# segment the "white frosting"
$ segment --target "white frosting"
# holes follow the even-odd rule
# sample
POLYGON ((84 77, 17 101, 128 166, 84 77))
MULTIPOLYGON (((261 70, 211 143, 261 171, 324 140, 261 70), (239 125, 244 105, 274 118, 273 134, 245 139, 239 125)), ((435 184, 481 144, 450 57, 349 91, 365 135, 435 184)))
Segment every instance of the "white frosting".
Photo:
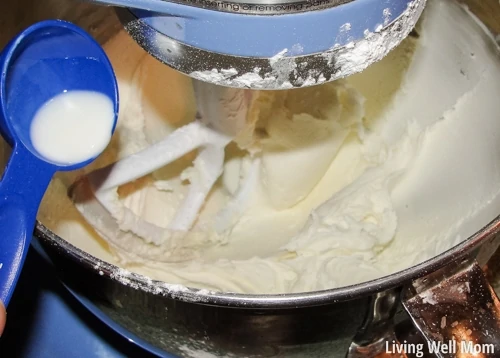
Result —
MULTIPOLYGON (((244 150, 233 143, 226 148, 222 175, 212 189, 188 235, 173 242, 169 247, 142 239, 116 227, 116 222, 100 222, 98 214, 93 222, 109 245, 87 224, 65 193, 78 174, 61 172, 53 181, 40 208, 39 218, 60 236, 93 255, 136 272, 170 283, 223 291, 254 293, 300 292, 344 286, 376 278, 410 266, 445 250, 479 229, 500 212, 499 180, 500 124, 496 117, 500 111, 500 66, 493 43, 488 41, 477 24, 455 2, 435 0, 429 3, 418 29, 420 39, 408 38, 385 59, 346 80, 293 91, 255 92, 248 103, 248 92, 218 89, 216 93, 202 86, 195 88, 199 99, 212 98, 198 104, 201 113, 226 114, 212 123, 215 128, 221 124, 244 150), (231 118, 243 118, 247 119, 247 126, 231 126, 231 118)), ((88 171, 145 149, 195 118, 194 96, 190 80, 144 54, 125 34, 121 33, 105 46, 118 75, 122 106, 116 135, 108 149, 88 171)), ((188 190, 185 179, 190 177, 193 154, 179 160, 119 189, 116 199, 134 215, 160 228, 167 228, 179 209, 188 190)), ((79 210, 93 210, 87 205, 79 210)))

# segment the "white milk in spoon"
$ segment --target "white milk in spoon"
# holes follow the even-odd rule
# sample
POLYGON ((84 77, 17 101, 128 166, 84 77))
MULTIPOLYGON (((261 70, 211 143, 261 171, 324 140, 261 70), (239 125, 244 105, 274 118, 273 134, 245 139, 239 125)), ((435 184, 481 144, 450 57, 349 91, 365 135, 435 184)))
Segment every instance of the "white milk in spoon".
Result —
POLYGON ((115 115, 113 101, 107 96, 99 92, 87 91, 67 91, 56 96, 44 104, 36 113, 31 123, 30 136, 34 149, 46 160, 59 165, 70 165, 86 161, 99 155, 107 146, 111 138, 115 115))

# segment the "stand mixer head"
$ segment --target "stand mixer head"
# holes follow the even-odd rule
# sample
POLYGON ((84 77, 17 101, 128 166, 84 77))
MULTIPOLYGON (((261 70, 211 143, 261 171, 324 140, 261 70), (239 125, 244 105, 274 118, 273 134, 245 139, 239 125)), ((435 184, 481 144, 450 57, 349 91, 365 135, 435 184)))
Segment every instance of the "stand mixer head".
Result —
POLYGON ((117 13, 128 32, 140 46, 157 59, 175 69, 196 79, 228 87, 274 90, 309 86, 339 79, 361 71, 373 63, 380 60, 404 39, 413 28, 423 10, 426 0, 389 0, 385 1, 369 0, 231 0, 225 1, 213 0, 86 0, 92 2, 122 7, 117 13))

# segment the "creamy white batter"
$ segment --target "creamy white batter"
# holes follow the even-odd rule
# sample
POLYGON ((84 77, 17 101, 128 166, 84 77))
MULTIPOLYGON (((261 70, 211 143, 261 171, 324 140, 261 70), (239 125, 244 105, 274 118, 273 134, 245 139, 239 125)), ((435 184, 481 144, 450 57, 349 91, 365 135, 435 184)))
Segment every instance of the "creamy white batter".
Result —
POLYGON ((111 139, 115 116, 113 103, 111 99, 102 93, 90 91, 67 91, 56 96, 46 103, 34 115, 30 129, 30 138, 36 151, 47 160, 57 164, 64 165, 79 163, 95 157, 105 149, 111 139))
MULTIPOLYGON (((60 173, 53 181, 42 204, 39 219, 63 238, 97 257, 165 282, 224 291, 252 293, 277 293, 310 291, 344 286, 376 278, 413 265, 451 247, 482 227, 500 212, 500 122, 496 119, 500 111, 500 65, 494 45, 470 16, 454 3, 446 0, 434 0, 429 3, 417 31, 420 38, 409 37, 385 59, 347 80, 299 90, 254 93, 248 96, 243 92, 225 92, 217 102, 208 96, 197 105, 204 115, 221 115, 229 122, 243 113, 248 125, 238 129, 235 142, 226 147, 223 171, 188 234, 164 242, 134 234, 134 228, 121 231, 117 222, 130 223, 117 213, 112 220, 95 218, 100 235, 84 220, 66 194, 78 173, 60 173)), ((195 105, 191 80, 150 58, 123 32, 105 46, 118 75, 122 105, 117 131, 109 148, 86 172, 113 162, 150 146, 195 118, 195 105)), ((198 171, 191 169, 194 153, 132 183, 119 187, 117 199, 128 211, 166 233, 198 171)), ((80 210, 85 211, 88 203, 79 203, 80 210)))

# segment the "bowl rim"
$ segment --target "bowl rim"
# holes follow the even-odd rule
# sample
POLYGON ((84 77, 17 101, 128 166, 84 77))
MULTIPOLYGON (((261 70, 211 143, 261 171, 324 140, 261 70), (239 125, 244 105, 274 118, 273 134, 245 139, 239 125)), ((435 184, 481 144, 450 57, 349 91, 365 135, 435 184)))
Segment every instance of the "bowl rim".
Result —
POLYGON ((323 290, 298 293, 274 294, 248 294, 221 292, 188 287, 178 284, 171 284, 150 278, 146 276, 132 272, 98 258, 80 249, 57 235, 37 220, 34 235, 44 244, 48 244, 54 247, 61 253, 90 271, 123 286, 127 286, 148 293, 182 301, 206 305, 239 308, 278 309, 318 306, 362 298, 381 291, 397 288, 413 280, 427 275, 451 263, 461 259, 468 259, 472 251, 489 239, 493 240, 500 231, 500 215, 460 243, 441 253, 416 265, 379 278, 352 285, 323 290))

